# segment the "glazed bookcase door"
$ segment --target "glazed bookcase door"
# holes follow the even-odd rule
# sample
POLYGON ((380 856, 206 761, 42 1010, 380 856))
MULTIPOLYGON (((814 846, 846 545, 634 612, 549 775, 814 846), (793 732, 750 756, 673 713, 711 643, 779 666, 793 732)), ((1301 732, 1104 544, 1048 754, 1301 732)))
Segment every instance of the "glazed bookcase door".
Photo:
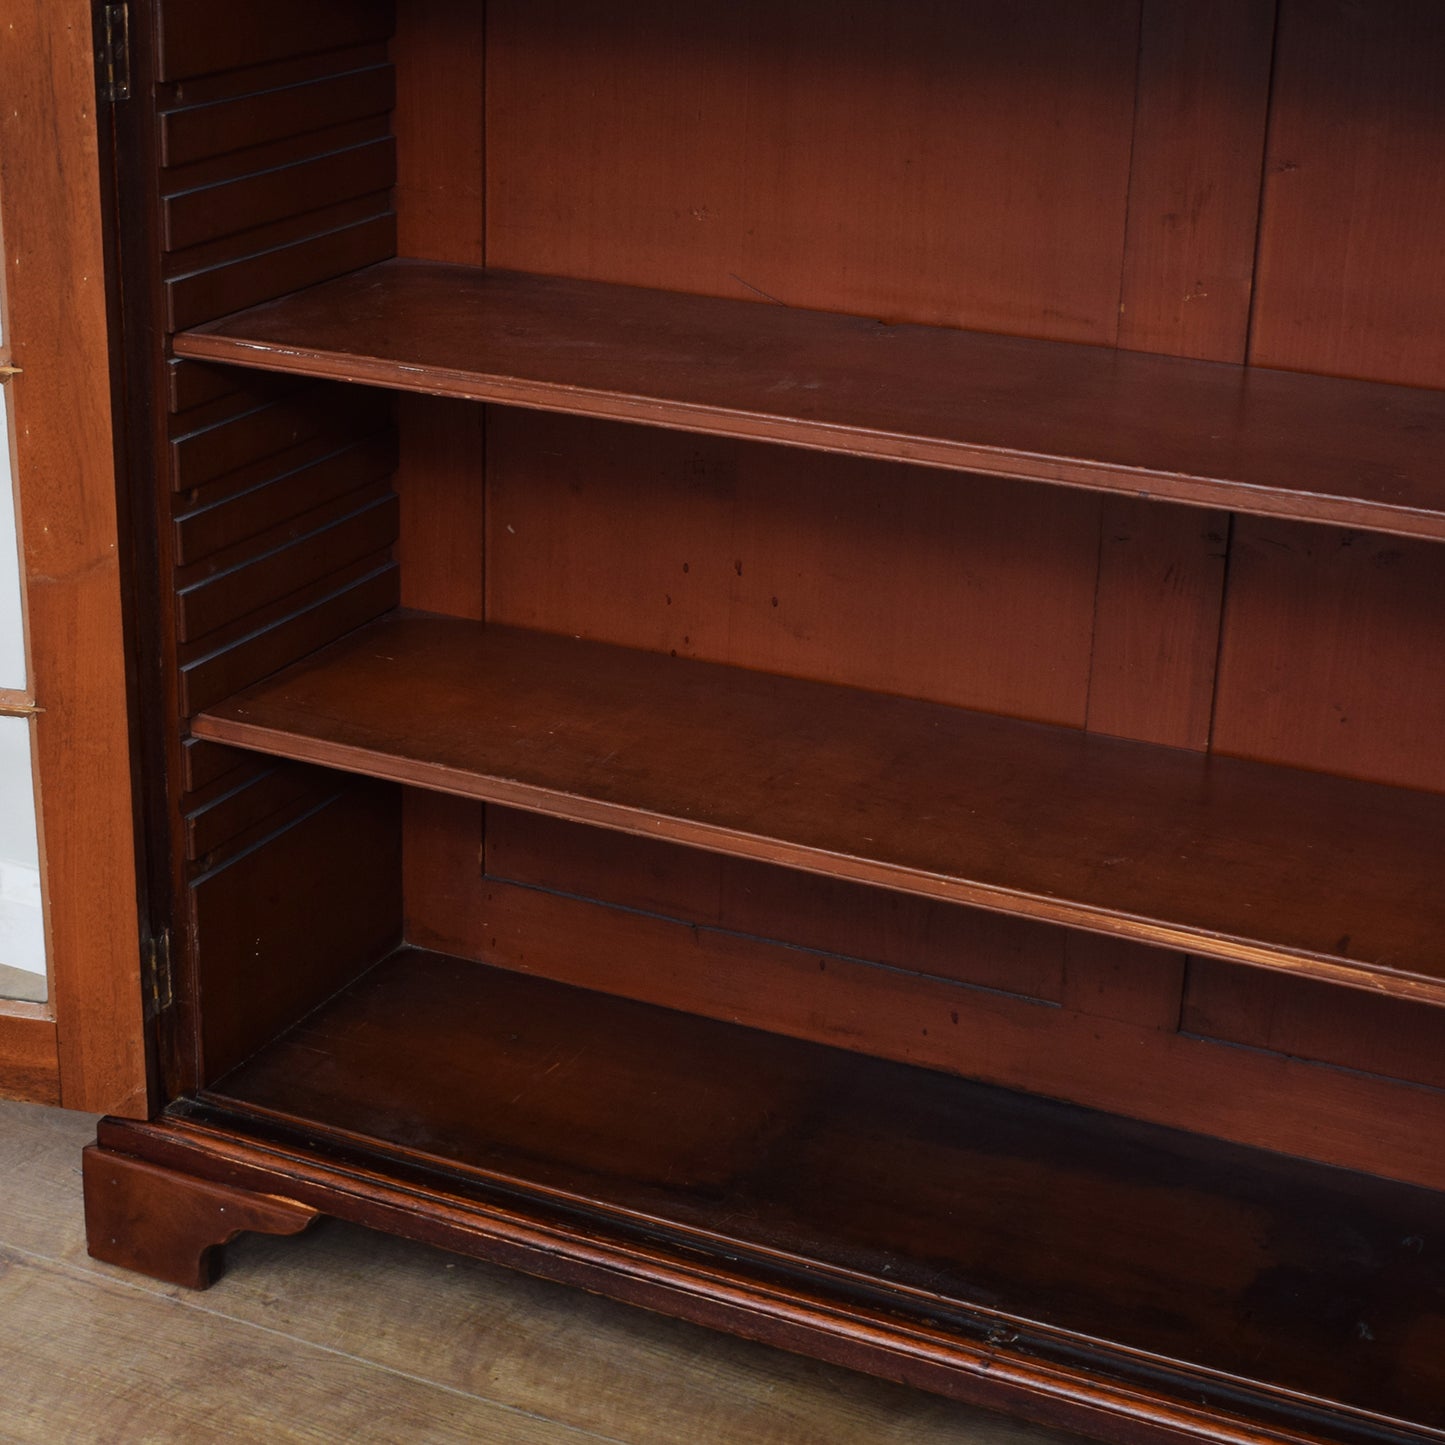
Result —
MULTIPOLYGON (((18 495, 9 422, 9 353, 5 337, 3 300, 0 300, 0 999, 43 1004, 49 996, 31 732, 34 705, 27 660, 18 521, 18 495)), ((3 252, 3 212, 0 208, 0 256, 3 252)))
POLYGON ((139 953, 126 642, 122 629, 105 244, 101 220, 100 141, 91 6, 84 0, 24 0, 7 6, 0 56, 0 222, 3 226, 3 347, 0 351, 0 728, 0 998, 0 1093, 85 1107, 143 1111, 146 1105, 146 1040, 137 967, 139 953))

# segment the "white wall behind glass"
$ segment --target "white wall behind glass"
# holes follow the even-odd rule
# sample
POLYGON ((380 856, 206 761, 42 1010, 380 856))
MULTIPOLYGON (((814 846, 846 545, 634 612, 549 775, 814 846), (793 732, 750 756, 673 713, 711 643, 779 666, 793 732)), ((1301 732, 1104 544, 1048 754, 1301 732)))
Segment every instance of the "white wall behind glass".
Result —
POLYGON ((45 946, 30 741, 30 723, 24 718, 0 718, 0 966, 43 975, 45 970, 45 946))
POLYGON ((27 685, 18 548, 14 501, 14 482, 11 465, 8 419, 8 387, 0 384, 0 689, 24 691, 27 685))

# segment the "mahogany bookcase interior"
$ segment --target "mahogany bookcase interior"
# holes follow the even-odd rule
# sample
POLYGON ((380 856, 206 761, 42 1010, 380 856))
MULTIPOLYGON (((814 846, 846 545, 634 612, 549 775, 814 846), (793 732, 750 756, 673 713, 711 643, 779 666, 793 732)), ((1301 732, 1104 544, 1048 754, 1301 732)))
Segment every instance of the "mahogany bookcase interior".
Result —
POLYGON ((1032 0, 1019 4, 749 0, 714 6, 557 0, 131 0, 131 94, 108 111, 122 430, 152 984, 152 1117, 104 1120, 84 1168, 91 1252, 164 1278, 203 1286, 218 1247, 243 1228, 295 1233, 323 1214, 430 1241, 842 1363, 1116 1441, 1445 1441, 1445 271, 1439 264, 1445 17, 1428 0, 1032 0))

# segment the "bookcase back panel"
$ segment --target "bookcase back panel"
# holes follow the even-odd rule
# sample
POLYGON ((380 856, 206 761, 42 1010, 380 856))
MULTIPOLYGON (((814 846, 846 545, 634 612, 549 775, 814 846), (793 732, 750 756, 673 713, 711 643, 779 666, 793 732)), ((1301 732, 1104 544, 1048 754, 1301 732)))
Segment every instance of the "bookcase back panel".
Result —
MULTIPOLYGON (((1082 19, 1066 7, 879 7, 820 20, 810 4, 709 14, 613 13, 572 0, 534 6, 414 0, 398 14, 398 220, 401 253, 1033 334, 1235 361, 1245 358, 1268 107, 1274 0, 1195 8, 1149 2, 1082 19), (1055 110, 1042 115, 1032 101, 1046 72, 1055 110), (915 65, 932 81, 892 84, 915 65), (485 126, 454 123, 485 105, 485 126), (988 84, 959 83, 976 62, 988 84)), ((1226 641, 1238 680, 1253 656, 1279 694, 1277 752, 1307 762, 1295 725, 1317 684, 1307 641, 1280 666, 1267 647, 1288 629, 1261 625, 1251 526, 1202 510, 1079 496, 535 414, 416 401, 403 414, 402 557, 454 556, 449 566, 403 571, 410 604, 476 617, 481 585, 489 618, 958 702, 1169 745, 1234 750, 1236 683, 1217 677, 1227 557, 1235 536, 1226 641), (466 480, 486 465, 486 519, 466 480), (484 584, 467 552, 485 534, 484 584)), ((1050 1046, 1064 1073, 1020 1047, 999 1077, 1126 1112, 1211 1128, 1189 1095, 1215 1077, 1192 1063, 1174 1088, 1151 1077, 1213 1054, 1178 1028, 1253 1046, 1250 1068, 1301 1079, 1282 1122, 1220 1125, 1313 1156, 1418 1170, 1371 1136, 1372 1084, 1333 1074, 1328 1088, 1351 1100, 1321 1132, 1308 1080, 1323 1070, 1279 1058, 1249 1015, 1258 976, 1245 969, 1199 973, 1182 958, 1083 935, 1023 930, 858 889, 846 903, 813 880, 769 869, 739 883, 739 864, 524 819, 408 800, 408 858, 470 858, 519 883, 692 918, 759 941, 734 945, 765 970, 772 937, 839 952, 838 928, 876 961, 1045 1000, 1072 1044, 1050 1046), (1102 1018, 1147 1036, 1151 1085, 1101 1096, 1088 1046, 1102 1018)), ((495 957, 438 866, 409 868, 409 913, 454 950, 495 957)), ((1313 1058, 1355 1069, 1372 1053, 1348 1047, 1349 1006, 1326 990, 1300 1005, 1317 1023, 1313 1058)), ((1374 753, 1407 756, 1422 710, 1398 691, 1370 722, 1374 753)), ((536 927, 587 937, 603 923, 561 905, 536 927)), ((1310 576, 1283 579, 1291 627, 1318 587, 1310 576)), ((1366 625, 1363 697, 1387 669, 1366 625)), ((1406 1009, 1414 1037, 1435 1038, 1434 1015, 1406 1009)), ((788 1010, 774 987, 759 1019, 780 1025, 788 1010)), ((620 965, 588 975, 594 986, 626 988, 620 965)), ((1363 609, 1386 624, 1395 609, 1378 589, 1363 609)), ((1428 1079, 1403 1051, 1384 1072, 1428 1079)), ((1318 616, 1299 638, 1331 640, 1318 616)), ((1265 980, 1288 998, 1294 980, 1265 980)))
POLYGON ((1092 495, 764 446, 497 408, 489 419, 488 611, 495 621, 947 702, 991 712, 1082 726, 1087 710, 1101 503, 1092 495))
MULTIPOLYGON (((1066 930, 767 865, 566 823, 505 808, 492 808, 487 819, 487 864, 489 877, 616 904, 738 934, 737 947, 754 937, 841 958, 849 956, 913 974, 987 988, 1054 1005, 1063 1001, 1067 987, 1066 930)), ((1155 950, 1156 961, 1167 965, 1167 955, 1155 950)))
POLYGON ((1439 1010, 1397 999, 1359 995, 1342 1009, 1337 992, 1313 981, 1284 978, 1211 960, 1191 959, 1182 1028, 1201 1037, 1233 1040, 1252 1048, 1270 1050, 1299 1059, 1319 1061, 1365 1073, 1411 1080, 1436 1091, 1445 1091, 1445 1022, 1439 1010))
POLYGON ((1229 598, 1223 635, 1214 746, 1224 752, 1427 790, 1445 791, 1445 668, 1440 665, 1440 640, 1445 634, 1445 548, 1378 535, 1241 518, 1236 525, 1229 598))
POLYGON ((1385 0, 1376 4, 1282 0, 1250 360, 1257 364, 1433 387, 1445 386, 1445 286, 1441 285, 1445 207, 1439 164, 1445 121, 1440 102, 1440 77, 1445 68, 1445 12, 1430 0, 1385 0))
POLYGON ((1433 1142, 1445 1124, 1445 1092, 1290 1058, 1242 1027, 1245 1049, 1225 1030, 1191 1031, 1206 1020, 1197 1008, 1181 1031, 1178 1002, 1185 961, 1155 949, 808 878, 792 872, 511 812, 462 800, 408 793, 407 936, 412 943, 526 973, 1055 1097, 1108 1111, 1432 1186, 1445 1184, 1445 1163, 1433 1142), (477 865, 484 832, 487 865, 477 865))
POLYGON ((910 320, 1109 344, 1115 338, 1128 189, 1138 42, 1138 0, 1081 8, 1056 0, 1005 7, 965 7, 925 0, 887 6, 840 6, 819 0, 680 7, 654 0, 619 13, 593 0, 504 1, 488 7, 487 253, 493 265, 910 320))
MULTIPOLYGON (((1398 0, 1371 6, 1281 0, 1250 355, 1255 363, 1432 387, 1445 386, 1445 298, 1437 239, 1445 222, 1438 167, 1443 125, 1438 79, 1445 64, 1445 16, 1427 0, 1398 0)), ((1214 726, 1214 747, 1226 752, 1436 791, 1445 790, 1445 671, 1438 662, 1445 629, 1445 550, 1377 535, 1240 517, 1235 524, 1214 726)), ((1445 1025, 1440 1013, 1386 1000, 1345 1000, 1306 983, 1200 961, 1191 964, 1183 1019, 1192 1032, 1441 1088, 1445 1025)))

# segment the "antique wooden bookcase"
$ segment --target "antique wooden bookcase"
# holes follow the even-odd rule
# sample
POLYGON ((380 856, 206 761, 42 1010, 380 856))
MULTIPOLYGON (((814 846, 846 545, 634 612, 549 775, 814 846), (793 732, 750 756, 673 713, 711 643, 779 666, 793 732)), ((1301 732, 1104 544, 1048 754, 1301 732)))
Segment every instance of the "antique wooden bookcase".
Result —
POLYGON ((154 1011, 152 1118, 104 1121, 85 1167, 92 1251, 163 1277, 203 1285, 215 1247, 244 1228, 297 1233, 318 1214, 352 1219, 954 1395, 1123 1441, 1445 1440, 1445 483, 1444 18, 1427 0, 1032 0, 1028 3, 588 0, 131 0, 129 93, 110 105, 122 405, 154 1011))

